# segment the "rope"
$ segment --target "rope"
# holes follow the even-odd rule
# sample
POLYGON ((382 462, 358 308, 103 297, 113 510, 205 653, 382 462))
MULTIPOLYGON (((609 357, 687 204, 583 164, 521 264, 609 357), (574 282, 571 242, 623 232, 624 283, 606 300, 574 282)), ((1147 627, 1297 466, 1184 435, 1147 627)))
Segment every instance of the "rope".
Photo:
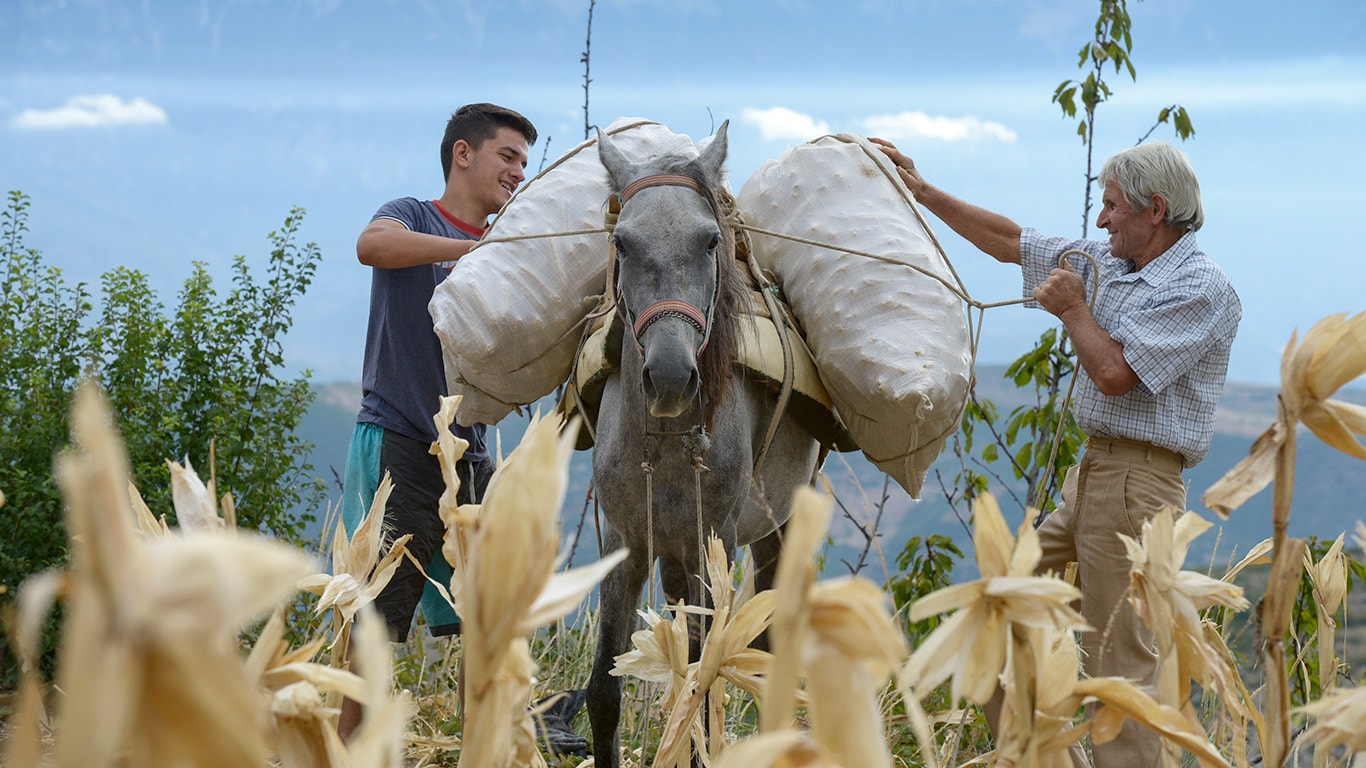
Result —
MULTIPOLYGON (((1047 469, 1036 491, 1036 499, 1044 499, 1046 493, 1051 492, 1055 473, 1051 470, 1057 457, 1060 447, 1061 437, 1066 425, 1072 397, 1077 379, 1076 371, 1074 370, 1071 377, 1061 410, 1062 415, 1052 440, 1049 459, 1046 465, 1047 469)), ((1099 289, 1099 268, 1095 257, 1088 253, 1079 249, 1070 249, 1059 255, 1059 264, 1066 263, 1067 257, 1074 254, 1085 257, 1092 267, 1093 281, 1091 295, 1087 306, 1093 313, 1099 289)))
MULTIPOLYGON (((707 572, 705 560, 707 548, 704 536, 703 524, 702 481, 702 473, 711 471, 702 462, 702 453, 695 453, 693 459, 694 479, 696 507, 697 547, 698 564, 696 574, 700 581, 707 572)), ((701 622, 706 623, 706 618, 702 617, 701 622)))
POLYGON ((645 477, 646 491, 647 523, 647 555, 646 559, 648 594, 652 599, 657 587, 655 572, 654 538, 653 533, 654 526, 653 503, 653 468, 647 449, 640 466, 645 477))
MULTIPOLYGON (((893 185, 915 216, 953 280, 918 265, 858 249, 757 227, 744 222, 731 195, 723 190, 720 195, 725 211, 725 221, 735 233, 737 258, 744 252, 744 263, 758 287, 782 345, 784 373, 776 407, 754 465, 755 473, 761 468, 791 395, 794 366, 790 342, 772 284, 757 263, 749 236, 753 233, 908 268, 935 280, 966 305, 966 318, 969 328, 970 366, 975 372, 986 310, 1026 303, 1030 298, 983 302, 972 297, 909 190, 866 146, 859 144, 865 154, 874 159, 874 165, 893 185)), ((489 243, 503 243, 612 233, 622 197, 613 195, 602 227, 552 233, 529 234, 481 239, 471 250, 489 243)), ((598 307, 580 321, 584 326, 583 336, 571 368, 571 386, 576 406, 586 413, 575 379, 580 353, 591 332, 591 321, 613 310, 616 304, 610 287, 614 282, 614 257, 610 257, 607 277, 609 287, 598 307)), ((1053 437, 1047 466, 1051 467, 1057 456, 1066 422, 1064 414, 1053 437)), ((1048 471, 1036 491, 1039 498, 1052 489, 1053 472, 1048 471)), ((1060 256, 1060 263, 1072 255, 1080 255, 1088 259, 1098 275, 1095 257, 1073 248, 1060 256)), ((542 171, 537 179, 594 142, 589 141, 542 171)), ((1076 383, 1074 372, 1061 411, 1067 414, 1076 383)), ((614 134, 654 122, 644 120, 620 127, 614 134)), ((1095 280, 1089 305, 1093 311, 1099 285, 1095 280)), ((859 143, 842 136, 827 137, 850 143, 859 143)), ((590 435, 595 437, 592 425, 587 425, 590 435)))

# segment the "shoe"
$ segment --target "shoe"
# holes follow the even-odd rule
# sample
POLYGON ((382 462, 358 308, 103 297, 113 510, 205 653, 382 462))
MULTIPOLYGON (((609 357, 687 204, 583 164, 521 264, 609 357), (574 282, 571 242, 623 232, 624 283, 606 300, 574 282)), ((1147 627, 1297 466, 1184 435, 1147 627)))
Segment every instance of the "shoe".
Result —
POLYGON ((533 717, 538 737, 549 751, 556 756, 573 756, 586 757, 588 753, 588 743, 587 739, 573 732, 571 725, 573 718, 582 707, 586 698, 586 688, 561 692, 544 698, 537 702, 535 709, 540 710, 547 702, 557 698, 539 717, 533 717))

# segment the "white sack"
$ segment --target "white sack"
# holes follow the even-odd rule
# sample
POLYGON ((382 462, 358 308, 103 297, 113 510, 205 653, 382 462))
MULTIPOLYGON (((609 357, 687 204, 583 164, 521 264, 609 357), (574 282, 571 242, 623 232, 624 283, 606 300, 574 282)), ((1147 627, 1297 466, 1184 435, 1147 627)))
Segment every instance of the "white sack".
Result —
POLYGON ((799 146, 756 170, 736 197, 747 224, 765 230, 876 255, 898 264, 752 232, 753 249, 760 264, 775 274, 792 309, 803 325, 819 371, 840 416, 865 455, 915 497, 944 441, 957 430, 972 365, 964 302, 946 284, 902 264, 912 264, 959 286, 889 159, 862 137, 842 133, 799 146))
MULTIPOLYGON (((604 291, 609 254, 606 232, 525 239, 515 239, 602 229, 610 185, 607 173, 600 163, 595 137, 576 146, 526 184, 510 200, 491 225, 482 243, 461 259, 436 291, 428 307, 443 347, 449 394, 465 396, 456 417, 460 424, 495 423, 518 406, 535 402, 567 379, 582 330, 580 322, 604 291)), ((607 127, 615 145, 636 162, 662 153, 697 154, 691 139, 656 123, 638 118, 619 118, 607 127)))

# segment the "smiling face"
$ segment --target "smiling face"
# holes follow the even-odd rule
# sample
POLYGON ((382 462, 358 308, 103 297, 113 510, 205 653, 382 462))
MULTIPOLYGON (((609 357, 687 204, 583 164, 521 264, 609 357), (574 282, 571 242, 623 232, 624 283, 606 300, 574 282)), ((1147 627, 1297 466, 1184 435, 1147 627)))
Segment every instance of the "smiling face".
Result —
POLYGON ((498 212, 525 179, 525 170, 529 154, 529 145, 525 136, 511 128, 499 127, 493 137, 487 139, 476 149, 460 140, 453 149, 456 165, 464 175, 470 195, 480 208, 482 218, 498 212))
POLYGON ((1124 196, 1116 182, 1110 181, 1106 183, 1096 224, 1098 228, 1105 229, 1110 233, 1111 255, 1116 258, 1132 260, 1137 268, 1141 268, 1165 251, 1165 246, 1153 253, 1152 248, 1162 220, 1159 198, 1142 211, 1136 211, 1124 196))

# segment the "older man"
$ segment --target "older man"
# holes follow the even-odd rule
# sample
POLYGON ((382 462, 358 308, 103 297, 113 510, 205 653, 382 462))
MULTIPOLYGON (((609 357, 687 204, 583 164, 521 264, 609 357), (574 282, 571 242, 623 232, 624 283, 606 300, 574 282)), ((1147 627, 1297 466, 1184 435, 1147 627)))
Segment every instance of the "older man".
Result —
MULTIPOLYGON (((1105 162, 1098 179, 1104 187, 1097 227, 1109 231, 1109 242, 1048 237, 927 184, 907 157, 890 144, 876 139, 918 201, 964 238, 999 261, 1022 265, 1025 295, 1060 319, 1071 336, 1081 366, 1073 406, 1074 418, 1089 438, 1080 464, 1069 471, 1061 505, 1038 529, 1044 553, 1039 570, 1061 572, 1068 562, 1077 561, 1082 614, 1096 631, 1082 637, 1086 671, 1093 676, 1122 676, 1151 686, 1156 679, 1157 657, 1150 634, 1125 599, 1129 581, 1126 552, 1117 534, 1138 537, 1142 524, 1164 505, 1185 509, 1185 487, 1180 473, 1205 458, 1212 438, 1215 409, 1225 382, 1229 354, 1241 315, 1241 304, 1225 273, 1198 248, 1194 233, 1204 224, 1198 180, 1185 155, 1167 143, 1145 143, 1117 153, 1105 162), (1085 259, 1060 261, 1060 254, 1075 247, 1097 257, 1096 270, 1085 259), (1089 287, 1100 286, 1094 310, 1088 305, 1089 287)), ((1096 766, 1158 766, 1161 742, 1131 721, 1114 741, 1092 747, 1096 766)))

